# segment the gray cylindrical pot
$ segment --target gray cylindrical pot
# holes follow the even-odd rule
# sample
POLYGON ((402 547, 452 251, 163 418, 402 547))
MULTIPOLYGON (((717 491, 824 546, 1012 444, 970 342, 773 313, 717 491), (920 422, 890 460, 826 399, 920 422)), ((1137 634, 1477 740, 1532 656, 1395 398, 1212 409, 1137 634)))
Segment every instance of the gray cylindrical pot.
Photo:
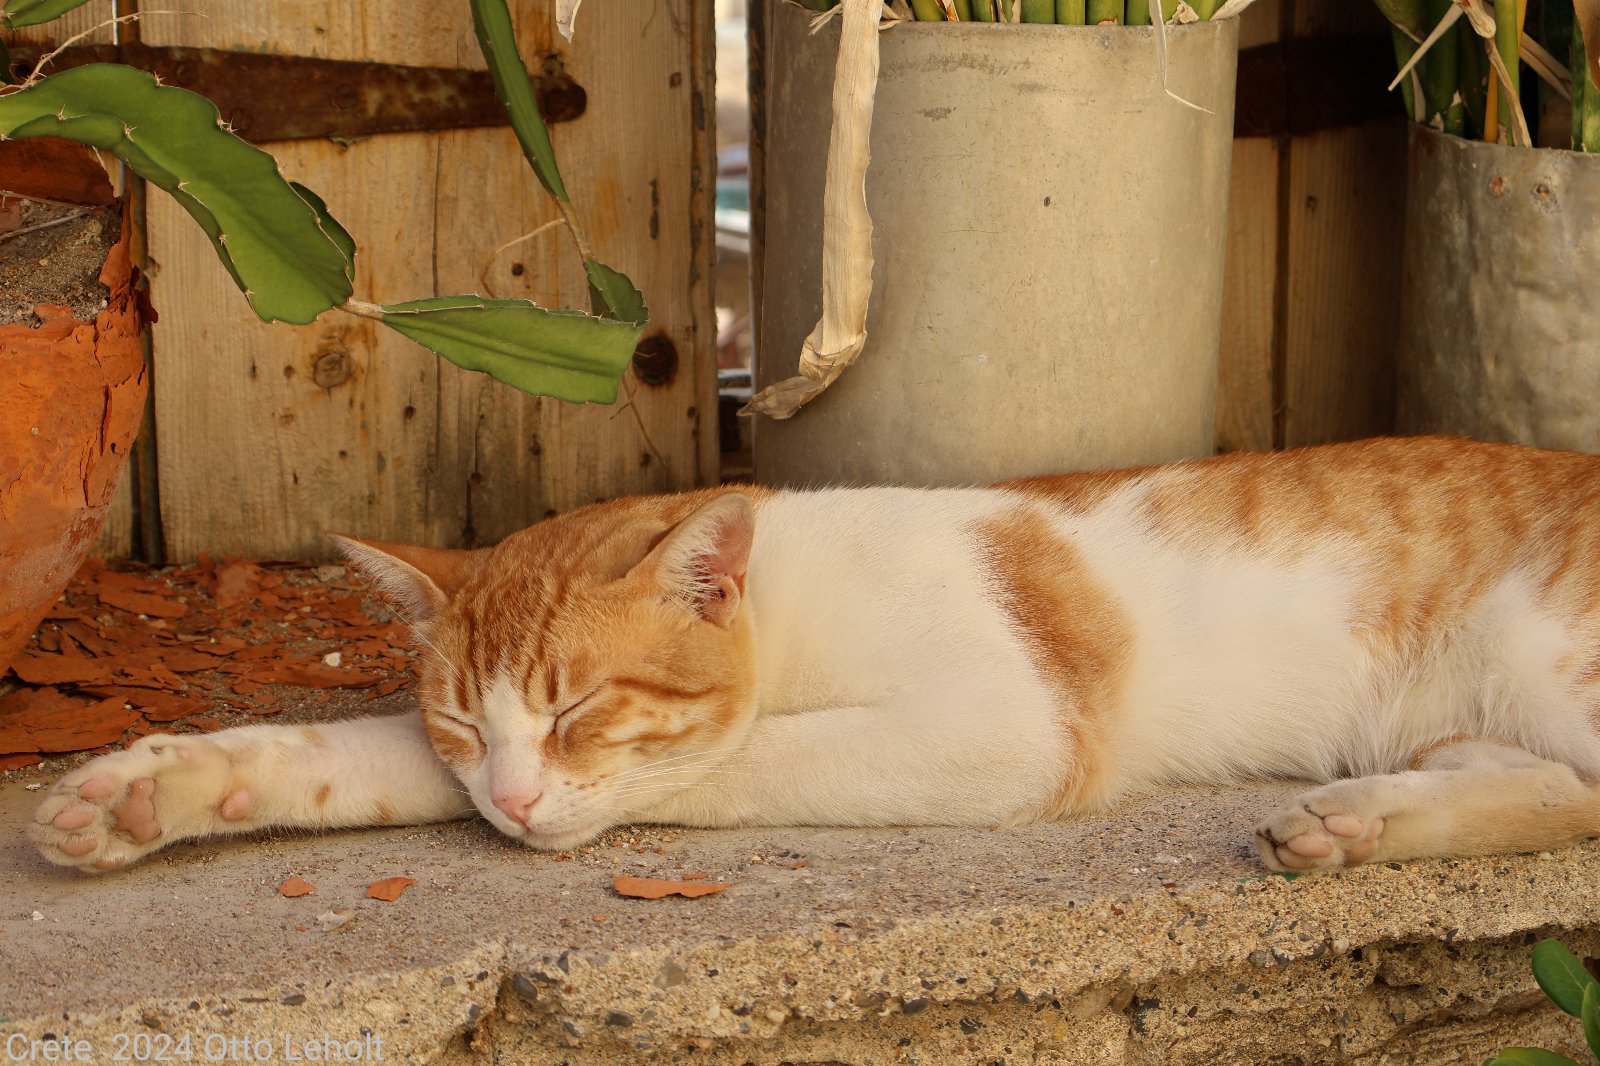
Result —
MULTIPOLYGON (((1193 110, 1162 92, 1154 28, 909 23, 883 33, 867 185, 875 262, 866 351, 834 385, 787 422, 757 417, 753 435, 757 480, 786 485, 889 483, 936 485, 1208 455, 1212 450, 1234 97, 1237 19, 1169 28, 1169 89, 1211 112, 1193 110)), ((788 377, 819 313, 822 198, 837 27, 809 36, 805 14, 787 4, 772 10, 765 168, 765 240, 756 370, 758 387, 788 377)))
POLYGON ((1572 450, 1600 453, 1600 239, 1600 157, 1566 151, 1487 144, 1412 127, 1398 364, 1397 424, 1402 433, 1440 432, 1572 450))

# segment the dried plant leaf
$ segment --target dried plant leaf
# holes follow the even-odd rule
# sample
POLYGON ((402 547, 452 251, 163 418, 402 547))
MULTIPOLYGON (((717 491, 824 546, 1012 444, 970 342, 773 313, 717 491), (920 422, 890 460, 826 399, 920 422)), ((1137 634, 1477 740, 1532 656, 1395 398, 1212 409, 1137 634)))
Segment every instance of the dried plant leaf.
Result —
POLYGON ((366 891, 366 897, 387 902, 397 901, 407 888, 416 883, 415 879, 403 876, 397 876, 380 880, 369 885, 366 891))
POLYGON ((575 16, 583 0, 557 0, 556 9, 556 24, 558 30, 564 38, 570 41, 573 37, 575 16))
POLYGON ((672 880, 627 876, 619 876, 614 879, 613 886, 618 895, 631 898, 650 899, 659 899, 669 895, 678 895, 691 898, 720 893, 730 887, 730 883, 695 880, 672 880))
POLYGON ((280 896, 287 898, 297 898, 312 894, 315 890, 315 886, 297 875, 292 875, 277 886, 277 891, 280 896))
POLYGON ((867 208, 865 182, 870 153, 870 134, 879 63, 878 20, 883 0, 842 0, 842 29, 833 92, 832 119, 824 200, 821 318, 802 346, 798 375, 766 387, 743 410, 781 419, 789 418, 829 386, 860 355, 866 340, 866 318, 872 283, 872 222, 867 208))

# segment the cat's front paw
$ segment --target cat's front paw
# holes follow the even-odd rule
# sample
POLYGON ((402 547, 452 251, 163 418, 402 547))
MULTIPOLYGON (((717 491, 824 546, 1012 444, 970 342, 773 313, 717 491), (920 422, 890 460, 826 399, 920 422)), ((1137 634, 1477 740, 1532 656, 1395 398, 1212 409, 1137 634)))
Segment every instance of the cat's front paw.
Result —
POLYGON ((239 821, 249 815, 250 797, 246 791, 229 787, 233 768, 225 751, 215 743, 200 737, 155 736, 144 738, 122 751, 96 758, 58 781, 37 808, 29 833, 47 861, 92 872, 117 869, 175 841, 210 831, 218 821, 239 821))
POLYGON ((1298 872, 1356 865, 1371 860, 1377 852, 1385 825, 1385 818, 1349 786, 1355 782, 1341 782, 1305 794, 1258 825, 1255 830, 1254 843, 1265 864, 1275 872, 1298 872))

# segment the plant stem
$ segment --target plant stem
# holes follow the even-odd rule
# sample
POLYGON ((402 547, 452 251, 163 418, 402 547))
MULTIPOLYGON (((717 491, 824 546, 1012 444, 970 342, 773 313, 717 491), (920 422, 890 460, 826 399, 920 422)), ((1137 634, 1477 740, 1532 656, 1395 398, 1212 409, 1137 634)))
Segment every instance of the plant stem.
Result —
POLYGON ((971 0, 973 11, 973 20, 981 22, 995 22, 995 0, 971 0))
POLYGON ((1104 24, 1121 24, 1124 8, 1123 0, 1087 0, 1086 9, 1086 23, 1095 25, 1104 24))
MULTIPOLYGON (((1456 39, 1463 27, 1459 21, 1445 32, 1423 59, 1421 76, 1425 91, 1427 120, 1437 120, 1441 128, 1447 123, 1446 113, 1457 98, 1460 81, 1459 50, 1456 39)), ((1436 24, 1452 7, 1451 0, 1434 0, 1430 5, 1429 14, 1436 24)))
POLYGON ((943 12, 936 0, 911 0, 911 5, 916 21, 944 21, 943 12))
POLYGON ((972 0, 954 0, 954 4, 956 11, 958 20, 963 21, 973 21, 973 11, 972 0))
POLYGON ((1055 0, 1022 0, 1022 7, 1021 18, 1024 23, 1054 24, 1056 20, 1055 13, 1055 0))
POLYGON ((1465 136, 1482 137, 1488 125, 1486 117, 1488 81, 1489 74, 1480 38, 1469 29, 1458 34, 1458 71, 1466 125, 1465 136))
POLYGON ((1191 0, 1190 5, 1201 20, 1210 20, 1220 6, 1221 0, 1191 0))
POLYGON ((1573 150, 1600 153, 1600 88, 1595 83, 1588 64, 1580 26, 1575 19, 1570 60, 1573 73, 1573 96, 1572 103, 1573 125, 1573 150))
POLYGON ((1086 0, 1056 0, 1056 20, 1057 24, 1082 25, 1086 23, 1086 0))
POLYGON ((580 227, 573 206, 569 200, 557 200, 557 205, 561 211, 569 233, 572 237, 582 260, 586 261, 594 259, 580 227))
POLYGON ((1508 0, 1503 0, 1497 11, 1495 45, 1508 73, 1507 86, 1494 86, 1497 97, 1496 120, 1499 127, 1497 139, 1504 138, 1506 143, 1515 143, 1513 132, 1515 125, 1511 112, 1520 97, 1520 52, 1521 12, 1525 10, 1523 4, 1508 0))
POLYGON ((1129 25, 1147 25, 1151 23, 1148 0, 1127 0, 1126 4, 1124 22, 1129 25))

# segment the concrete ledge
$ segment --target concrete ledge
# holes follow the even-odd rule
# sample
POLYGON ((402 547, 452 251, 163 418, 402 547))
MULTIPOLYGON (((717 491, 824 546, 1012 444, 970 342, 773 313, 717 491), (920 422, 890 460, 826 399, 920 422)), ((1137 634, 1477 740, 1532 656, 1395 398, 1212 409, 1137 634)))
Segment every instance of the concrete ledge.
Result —
POLYGON ((1577 1028, 1542 1000, 1528 972, 1528 948, 1538 936, 1558 934, 1581 955, 1600 956, 1600 846, 1543 856, 1407 864, 1290 881, 1260 875, 1243 842, 1259 814, 1294 790, 1288 785, 1162 793, 1097 821, 1008 831, 892 830, 622 831, 567 859, 523 851, 478 824, 178 846, 121 875, 90 879, 44 865, 21 836, 36 796, 25 788, 62 772, 60 765, 0 777, 0 1034, 89 1041, 96 1060, 189 1037, 190 1061, 259 1061, 286 1061, 327 1037, 382 1062, 611 1064, 621 1062, 1464 1063, 1516 1042, 1579 1051, 1577 1028), (609 887, 616 872, 676 877, 691 871, 735 883, 721 896, 653 901, 620 900, 609 887), (418 881, 397 903, 364 899, 365 884, 398 873, 418 881), (315 895, 284 900, 273 887, 292 873, 314 882, 315 895), (351 917, 330 929, 317 916, 347 910, 351 917))

